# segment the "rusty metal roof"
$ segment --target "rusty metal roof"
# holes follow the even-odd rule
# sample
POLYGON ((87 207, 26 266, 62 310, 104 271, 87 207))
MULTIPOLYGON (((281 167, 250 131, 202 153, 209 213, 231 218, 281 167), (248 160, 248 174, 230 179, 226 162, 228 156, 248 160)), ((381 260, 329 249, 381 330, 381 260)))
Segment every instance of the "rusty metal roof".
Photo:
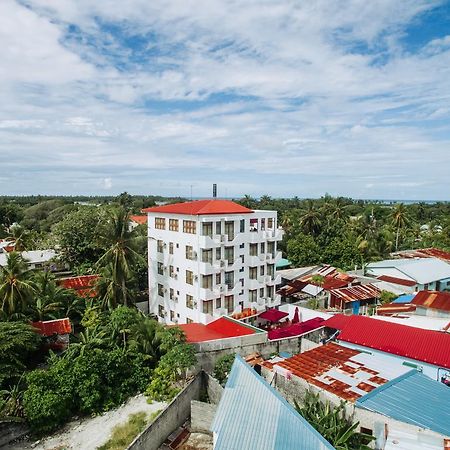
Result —
POLYGON ((329 343, 324 345, 294 356, 274 365, 274 371, 278 365, 296 376, 347 401, 353 402, 367 393, 410 370, 411 369, 383 358, 341 346, 335 343, 329 343))
POLYGON ((450 262, 450 252, 447 252, 440 249, 434 248, 426 248, 424 249, 420 249, 399 251, 392 254, 392 256, 404 258, 428 258, 433 257, 438 258, 445 261, 450 262))
POLYGON ((381 292, 375 285, 371 284, 367 284, 365 285, 358 285, 344 288, 336 289, 331 289, 331 295, 346 302, 349 302, 361 300, 366 300, 376 298, 380 296, 381 292))
POLYGON ((421 291, 417 293, 412 301, 412 304, 417 306, 450 312, 450 293, 446 292, 434 291, 421 291))

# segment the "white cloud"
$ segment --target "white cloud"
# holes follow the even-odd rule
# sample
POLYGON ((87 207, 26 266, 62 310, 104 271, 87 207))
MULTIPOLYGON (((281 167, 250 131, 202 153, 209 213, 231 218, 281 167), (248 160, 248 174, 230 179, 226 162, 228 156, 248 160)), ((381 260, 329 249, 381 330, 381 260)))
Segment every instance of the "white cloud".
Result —
POLYGON ((266 192, 276 195, 319 195, 324 192, 365 195, 363 179, 376 174, 385 177, 386 181, 369 183, 374 195, 396 197, 395 190, 400 187, 407 196, 440 196, 448 187, 450 130, 444 119, 450 119, 450 50, 447 37, 435 39, 413 54, 402 46, 404 27, 438 4, 423 0, 388 1, 292 2, 246 1, 224 2, 219 0, 150 2, 143 0, 121 2, 81 0, 4 0, 0 5, 0 43, 6 51, 0 70, 0 163, 13 175, 28 166, 30 185, 26 186, 0 180, 1 191, 13 193, 21 190, 74 193, 78 190, 95 191, 99 189, 161 192, 174 190, 174 178, 182 189, 194 183, 208 195, 211 178, 229 186, 229 195, 266 192), (435 162, 432 185, 423 179, 424 158, 435 162), (413 179, 393 183, 398 173, 413 179), (138 40, 139 50, 126 43, 138 40))

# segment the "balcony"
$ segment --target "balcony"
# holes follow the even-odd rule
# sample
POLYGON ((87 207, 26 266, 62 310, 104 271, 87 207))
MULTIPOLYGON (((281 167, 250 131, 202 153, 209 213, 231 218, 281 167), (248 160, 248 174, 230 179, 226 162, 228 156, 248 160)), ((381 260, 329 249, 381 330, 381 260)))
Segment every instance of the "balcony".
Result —
POLYGON ((199 236, 199 247, 202 248, 213 248, 218 246, 219 245, 220 245, 220 241, 218 244, 215 236, 214 238, 210 236, 205 236, 201 235, 203 236, 199 236))
POLYGON ((261 287, 261 284, 259 280, 257 279, 247 279, 246 286, 247 288, 251 290, 258 289, 261 287))
POLYGON ((199 273, 206 275, 212 274, 217 272, 220 268, 219 264, 211 262, 207 261, 209 262, 199 262, 198 269, 199 269, 199 273))
POLYGON ((264 238, 270 240, 275 240, 277 241, 282 239, 284 234, 284 230, 280 228, 273 230, 272 229, 263 231, 264 238))
POLYGON ((214 288, 199 288, 199 299, 203 301, 207 300, 211 300, 216 298, 218 294, 212 289, 214 288))

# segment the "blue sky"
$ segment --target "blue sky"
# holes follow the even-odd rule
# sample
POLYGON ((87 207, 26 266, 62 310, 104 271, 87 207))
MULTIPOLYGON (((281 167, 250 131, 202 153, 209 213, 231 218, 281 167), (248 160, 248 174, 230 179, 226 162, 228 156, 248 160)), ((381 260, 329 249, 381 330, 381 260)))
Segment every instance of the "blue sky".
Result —
POLYGON ((422 0, 271 1, 259 0, 125 0, 1 0, 0 5, 0 44, 3 52, 0 73, 0 191, 4 194, 114 194, 122 192, 190 196, 210 196, 212 182, 218 183, 220 196, 260 195, 318 197, 326 193, 362 198, 450 200, 450 2, 422 0))

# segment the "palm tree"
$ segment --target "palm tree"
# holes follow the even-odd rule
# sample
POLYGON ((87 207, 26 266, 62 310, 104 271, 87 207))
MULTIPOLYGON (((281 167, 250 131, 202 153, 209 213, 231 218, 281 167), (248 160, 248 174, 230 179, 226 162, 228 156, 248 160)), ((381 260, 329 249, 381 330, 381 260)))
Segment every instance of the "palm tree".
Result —
POLYGON ((300 219, 300 224, 305 232, 313 235, 317 235, 319 231, 321 226, 320 213, 313 200, 308 199, 306 208, 301 212, 303 213, 300 219))
POLYGON ((31 273, 26 263, 20 254, 16 252, 12 252, 8 254, 6 265, 0 269, 0 299, 1 309, 6 316, 10 317, 16 314, 21 314, 25 313, 29 305, 35 291, 35 287, 31 277, 31 273))
POLYGON ((130 344, 136 347, 140 353, 148 355, 153 359, 157 357, 160 343, 159 336, 160 325, 157 321, 149 318, 144 318, 136 323, 132 330, 132 338, 130 344))
POLYGON ((8 238, 14 241, 15 245, 15 251, 21 252, 26 250, 29 246, 30 236, 30 232, 22 227, 21 225, 16 224, 10 227, 9 234, 8 238))
POLYGON ((333 199, 325 205, 325 208, 332 219, 345 220, 348 218, 348 206, 345 201, 341 196, 337 198, 333 199))
POLYGON ((113 268, 111 263, 106 267, 100 269, 100 276, 97 281, 95 289, 97 293, 96 296, 100 301, 101 308, 102 310, 113 309, 120 303, 123 297, 122 286, 118 284, 113 276, 113 268))
POLYGON ((398 251, 398 245, 400 229, 405 227, 409 222, 409 216, 406 208, 403 203, 398 203, 393 209, 391 213, 392 224, 396 229, 396 233, 395 250, 398 251))
POLYGON ((121 294, 121 303, 127 306, 130 299, 128 285, 132 279, 135 271, 134 269, 137 263, 143 259, 135 250, 136 243, 134 233, 129 230, 129 214, 125 209, 121 208, 115 211, 106 227, 102 240, 104 241, 107 250, 103 256, 97 262, 97 267, 110 267, 112 278, 115 286, 120 286, 121 294))
POLYGON ((43 271, 41 272, 37 272, 34 277, 35 285, 35 300, 30 305, 30 309, 34 320, 39 320, 54 319, 58 317, 58 313, 62 311, 64 302, 72 298, 72 295, 70 291, 57 285, 53 275, 48 271, 43 271))

